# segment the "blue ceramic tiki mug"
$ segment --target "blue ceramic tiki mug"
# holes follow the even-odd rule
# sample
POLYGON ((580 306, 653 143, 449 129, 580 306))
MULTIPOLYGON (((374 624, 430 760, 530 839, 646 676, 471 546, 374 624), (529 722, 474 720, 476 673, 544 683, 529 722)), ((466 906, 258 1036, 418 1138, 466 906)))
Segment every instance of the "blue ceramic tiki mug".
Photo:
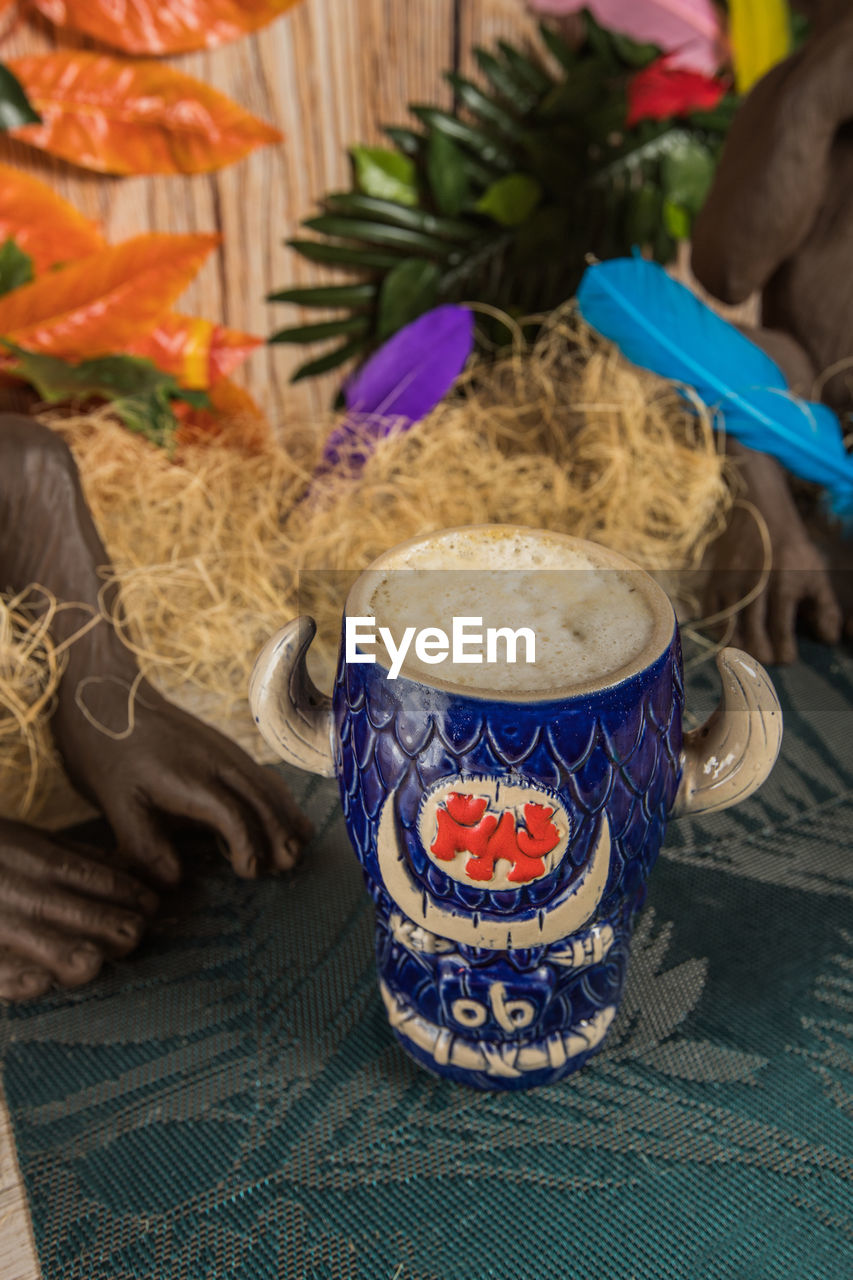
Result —
POLYGON ((723 702, 703 728, 682 734, 683 687, 679 636, 672 605, 660 586, 625 558, 578 539, 506 526, 481 526, 426 535, 387 552, 356 580, 348 598, 333 698, 318 693, 306 671, 305 656, 315 631, 312 618, 296 619, 270 640, 258 659, 249 689, 253 713, 264 738, 287 762, 338 779, 347 829, 376 908, 376 948, 380 989, 391 1027, 403 1048, 421 1065, 445 1077, 484 1089, 517 1089, 556 1082, 579 1067, 600 1047, 616 1014, 628 964, 632 925, 671 815, 721 809, 747 798, 771 771, 781 741, 781 712, 767 674, 747 654, 728 648, 718 656, 723 702), (467 646, 442 658, 441 631, 426 627, 403 660, 398 636, 383 655, 368 653, 371 621, 379 622, 396 590, 436 606, 449 597, 435 586, 435 569, 475 575, 465 590, 467 637, 484 600, 522 596, 551 631, 544 669, 529 663, 491 675, 467 646), (537 567, 544 563, 548 608, 539 609, 537 567), (622 617, 630 607, 639 623, 626 629, 622 617), (507 543, 515 545, 514 567, 507 570, 507 543))

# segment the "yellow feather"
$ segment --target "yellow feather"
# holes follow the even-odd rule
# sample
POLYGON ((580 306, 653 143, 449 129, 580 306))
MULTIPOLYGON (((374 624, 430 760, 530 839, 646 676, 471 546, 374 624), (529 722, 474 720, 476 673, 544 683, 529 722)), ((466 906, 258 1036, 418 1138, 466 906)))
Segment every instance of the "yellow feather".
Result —
POLYGON ((766 72, 787 56, 791 47, 791 32, 789 8, 786 0, 729 0, 729 31, 736 86, 739 93, 746 93, 766 72))

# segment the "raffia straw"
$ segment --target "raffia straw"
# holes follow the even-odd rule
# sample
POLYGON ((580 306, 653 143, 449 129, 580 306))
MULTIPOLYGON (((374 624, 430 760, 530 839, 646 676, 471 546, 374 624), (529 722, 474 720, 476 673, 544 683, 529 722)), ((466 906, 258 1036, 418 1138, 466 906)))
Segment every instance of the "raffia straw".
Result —
MULTIPOLYGON (((815 380, 811 392, 811 399, 820 400, 828 383, 839 374, 847 370, 853 370, 853 356, 848 356, 837 361, 821 372, 815 380)), ((851 433, 848 433, 845 437, 845 445, 849 448, 851 440, 851 433)))
POLYGON ((138 656, 143 673, 168 694, 261 753, 245 700, 249 674, 260 645, 299 608, 317 617, 316 663, 328 675, 338 639, 343 595, 336 577, 315 571, 359 571, 383 550, 407 538, 454 524, 504 522, 564 531, 611 546, 650 571, 698 569, 707 544, 722 529, 730 503, 725 464, 707 409, 688 406, 672 385, 634 368, 566 308, 552 314, 532 347, 515 321, 509 349, 472 364, 455 394, 407 432, 393 426, 356 476, 343 465, 312 480, 332 421, 282 427, 280 441, 243 449, 224 434, 204 445, 184 444, 173 459, 116 423, 107 412, 48 420, 64 435, 77 457, 88 499, 115 567, 103 590, 119 585, 123 613, 117 625, 138 656))
POLYGON ((15 595, 0 595, 0 813, 13 817, 34 817, 47 790, 42 784, 45 778, 56 773, 59 767, 48 729, 58 688, 67 659, 66 648, 100 620, 92 618, 64 643, 55 646, 50 633, 51 623, 58 612, 66 607, 85 608, 81 605, 60 605, 52 594, 39 585, 30 585, 15 595))
POLYGON ((686 674, 709 661, 730 644, 734 636, 738 616, 763 593, 768 583, 772 566, 772 545, 768 525, 760 510, 752 503, 743 498, 737 498, 733 506, 747 510, 755 522, 762 545, 762 566, 753 587, 736 601, 722 610, 696 618, 688 624, 681 624, 682 637, 694 651, 694 656, 686 658, 684 665, 686 674), (708 631, 713 631, 716 638, 709 636, 708 631))
POLYGON ((79 681, 75 690, 75 703, 88 723, 106 736, 115 741, 121 741, 130 737, 134 730, 136 718, 135 710, 137 693, 144 677, 140 669, 129 685, 110 676, 104 677, 95 675, 86 677, 79 681), (106 683, 108 682, 118 683, 127 693, 127 726, 118 732, 105 724, 94 715, 85 702, 85 689, 94 685, 106 683))

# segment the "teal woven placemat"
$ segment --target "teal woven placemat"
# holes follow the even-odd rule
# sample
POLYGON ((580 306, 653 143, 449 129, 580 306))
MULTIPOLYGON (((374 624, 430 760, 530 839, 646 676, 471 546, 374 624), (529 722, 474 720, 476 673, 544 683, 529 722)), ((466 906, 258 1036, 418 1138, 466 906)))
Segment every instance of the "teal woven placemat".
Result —
MULTIPOLYGON (((587 1280, 845 1280, 853 1274, 853 666, 849 654, 805 646, 805 662, 775 674, 788 726, 782 760, 764 791, 740 809, 672 827, 637 932, 624 1006, 606 1051, 565 1084, 527 1094, 482 1095, 432 1078, 411 1064, 391 1039, 374 983, 371 909, 341 824, 333 785, 291 775, 321 833, 302 869, 289 880, 241 883, 207 855, 144 948, 89 989, 0 1012, 3 1076, 45 1280, 587 1280)), ((709 697, 704 675, 693 691, 699 705, 709 697)))

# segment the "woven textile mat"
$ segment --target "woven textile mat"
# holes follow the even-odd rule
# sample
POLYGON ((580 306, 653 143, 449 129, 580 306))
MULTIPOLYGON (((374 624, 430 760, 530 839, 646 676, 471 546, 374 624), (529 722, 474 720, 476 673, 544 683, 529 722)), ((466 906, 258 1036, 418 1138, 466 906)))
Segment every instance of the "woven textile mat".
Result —
MULTIPOLYGON (((197 855, 187 884, 141 950, 90 988, 0 1012, 3 1078, 45 1280, 581 1280, 842 1280, 853 1275, 853 666, 850 653, 804 645, 804 661, 774 674, 787 718, 782 760, 761 794, 729 813, 673 824, 638 924, 624 1004, 606 1050, 570 1081, 528 1094, 482 1095, 423 1074, 399 1051, 386 1025, 373 969, 371 908, 343 829, 333 784, 288 774, 320 833, 303 867, 289 879, 241 883, 206 849, 197 855)), ((712 677, 704 671, 690 690, 699 713, 712 701, 712 677)))

